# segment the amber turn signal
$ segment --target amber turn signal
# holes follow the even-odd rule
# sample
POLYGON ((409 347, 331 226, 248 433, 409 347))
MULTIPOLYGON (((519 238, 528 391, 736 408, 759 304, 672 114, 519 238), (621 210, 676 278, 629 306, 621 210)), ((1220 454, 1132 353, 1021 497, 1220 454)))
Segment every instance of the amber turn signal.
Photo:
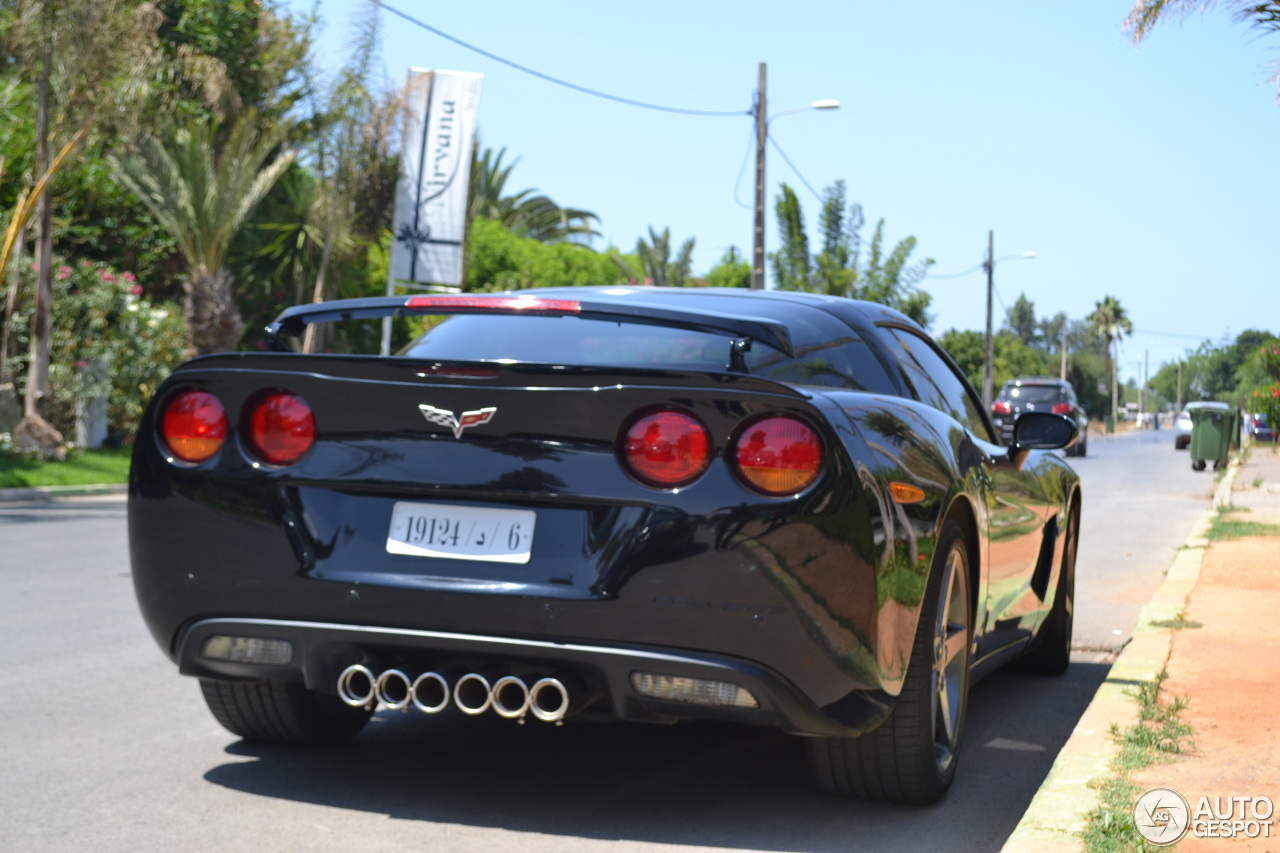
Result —
POLYGON ((910 504, 922 502, 926 496, 925 492, 921 489, 915 486, 899 482, 889 482, 890 491, 895 502, 899 504, 910 504))

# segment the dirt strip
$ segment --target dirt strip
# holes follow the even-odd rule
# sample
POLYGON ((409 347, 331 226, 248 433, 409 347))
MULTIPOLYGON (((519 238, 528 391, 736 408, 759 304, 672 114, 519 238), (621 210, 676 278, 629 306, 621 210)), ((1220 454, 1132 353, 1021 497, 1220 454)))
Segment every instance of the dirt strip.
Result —
MULTIPOLYGON (((1265 796, 1280 804, 1280 709, 1277 705, 1277 686, 1280 681, 1280 537, 1256 537, 1212 544, 1203 560, 1200 579, 1183 614, 1190 624, 1201 623, 1203 627, 1187 627, 1176 633, 1163 687, 1165 702, 1182 694, 1191 698, 1181 718, 1195 728, 1193 752, 1176 760, 1135 773, 1131 778, 1143 790, 1164 786, 1182 794, 1194 814, 1202 798, 1208 796, 1211 820, 1233 811, 1235 819, 1249 819, 1239 803, 1226 802, 1232 796, 1265 796)), ((1196 825, 1176 846, 1179 851, 1280 851, 1280 820, 1272 822, 1270 837, 1247 838, 1195 837, 1196 825)))

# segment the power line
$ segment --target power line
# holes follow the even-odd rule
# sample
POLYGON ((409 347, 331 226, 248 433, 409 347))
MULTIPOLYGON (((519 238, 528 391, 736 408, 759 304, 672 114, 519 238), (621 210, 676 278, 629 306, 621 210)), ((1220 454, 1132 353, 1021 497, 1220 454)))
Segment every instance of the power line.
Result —
POLYGON ((783 151, 774 138, 769 134, 768 139, 773 145, 779 154, 809 191, 821 202, 823 200, 820 194, 816 191, 813 188, 783 151))
POLYGON ((749 134, 748 145, 745 151, 740 170, 734 185, 734 200, 742 209, 753 209, 751 205, 748 205, 741 202, 738 197, 739 186, 749 160, 751 151, 755 144, 756 128, 752 126, 749 134))
POLYGON ((985 266, 985 261, 971 268, 961 272, 952 274, 940 274, 926 273, 925 277, 929 278, 944 279, 953 279, 969 275, 985 266))
POLYGON ((1008 313, 1008 309, 1004 302, 1001 294, 997 285, 996 285, 993 280, 992 285, 994 290, 998 301, 999 301, 1001 307, 1005 312, 1007 316, 1008 313))
POLYGON ((734 116, 751 115, 751 110, 719 111, 696 110, 665 106, 643 102, 610 94, 575 84, 533 69, 502 57, 471 44, 429 25, 379 0, 371 0, 375 5, 412 24, 469 50, 523 72, 555 84, 589 95, 641 108, 679 114, 705 116, 734 116))
POLYGON ((1176 333, 1172 333, 1147 330, 1135 329, 1133 334, 1153 335, 1162 337, 1181 338, 1196 340, 1201 341, 1210 340, 1209 336, 1201 335, 1191 335, 1176 333))

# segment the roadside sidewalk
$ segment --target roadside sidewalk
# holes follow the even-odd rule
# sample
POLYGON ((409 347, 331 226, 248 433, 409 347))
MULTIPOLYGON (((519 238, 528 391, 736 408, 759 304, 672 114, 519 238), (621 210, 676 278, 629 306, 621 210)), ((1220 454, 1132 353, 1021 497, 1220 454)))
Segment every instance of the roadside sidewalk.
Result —
MULTIPOLYGON (((1274 525, 1280 525, 1280 457, 1266 445, 1254 445, 1245 463, 1231 465, 1215 493, 1214 508, 1203 514, 1168 572, 1165 581, 1142 612, 1133 635, 1062 750, 1025 815, 1002 850, 1009 853, 1085 850, 1081 836, 1088 813, 1099 804, 1097 781, 1114 776, 1110 763, 1118 751, 1111 727, 1124 730, 1138 722, 1138 703, 1132 694, 1136 684, 1155 681, 1162 670, 1169 672, 1160 692, 1163 703, 1187 695, 1191 701, 1180 717, 1194 728, 1191 751, 1168 762, 1134 772, 1129 778, 1142 791, 1167 787, 1183 795, 1194 813, 1202 797, 1223 798, 1265 796, 1280 802, 1280 717, 1273 695, 1280 676, 1280 538, 1274 525)), ((1265 851, 1280 851, 1280 815, 1276 815, 1269 837, 1199 838, 1189 832, 1173 849, 1185 851, 1265 851)))

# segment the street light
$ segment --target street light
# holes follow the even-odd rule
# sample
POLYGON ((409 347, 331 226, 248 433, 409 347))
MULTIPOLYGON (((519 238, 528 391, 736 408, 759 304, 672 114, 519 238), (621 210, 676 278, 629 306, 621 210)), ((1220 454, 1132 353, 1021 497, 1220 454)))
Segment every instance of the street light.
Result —
POLYGON ((764 288, 765 172, 765 151, 768 135, 768 124, 774 119, 783 115, 810 109, 827 110, 840 108, 839 101, 834 99, 821 99, 805 105, 784 110, 767 117, 766 107, 766 63, 760 62, 759 67, 759 82, 756 100, 751 113, 756 118, 757 138, 753 257, 752 266, 751 289, 759 290, 764 288))
POLYGON ((989 233, 989 242, 987 260, 982 264, 987 273, 986 342, 983 381, 983 397, 984 405, 989 412, 994 398, 993 379, 993 276, 995 264, 1000 260, 1019 259, 1034 259, 1037 254, 1033 251, 1025 251, 1018 255, 1003 257, 999 259, 994 259, 994 238, 992 229, 989 233))

